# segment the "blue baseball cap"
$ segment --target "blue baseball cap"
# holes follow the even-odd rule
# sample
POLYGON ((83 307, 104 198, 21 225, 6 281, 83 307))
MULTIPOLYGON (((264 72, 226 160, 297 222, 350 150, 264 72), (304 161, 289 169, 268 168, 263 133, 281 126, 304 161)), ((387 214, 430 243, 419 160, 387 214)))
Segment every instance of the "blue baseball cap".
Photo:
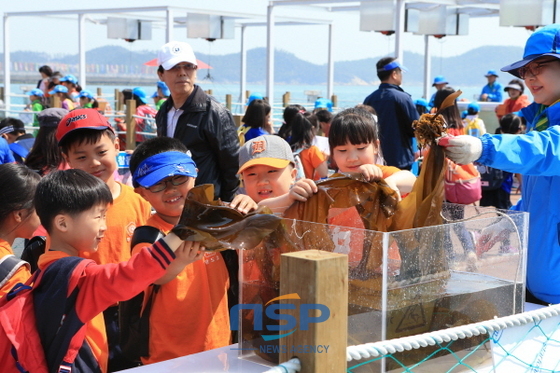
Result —
POLYGON ((498 75, 496 70, 488 70, 488 71, 485 75, 485 77, 494 76, 498 77, 500 75, 498 75))
POLYGON ((429 112, 431 109, 429 105, 429 102, 425 99, 423 98, 421 98, 414 101, 415 106, 416 105, 422 106, 425 107, 429 112))
POLYGON ((198 176, 195 163, 189 155, 185 153, 176 151, 168 151, 151 156, 141 162, 133 175, 133 182, 138 184, 143 187, 148 188, 156 184, 167 177, 180 175, 194 177, 198 176))
POLYGON ((44 92, 40 89, 36 88, 28 92, 27 91, 27 95, 31 96, 32 95, 40 97, 42 97, 44 96, 44 92))
POLYGON ((432 86, 435 86, 437 84, 448 84, 448 82, 445 78, 444 76, 440 75, 438 77, 437 75, 434 79, 432 86))
POLYGON ((513 63, 502 68, 501 71, 508 72, 514 76, 519 77, 517 70, 538 58, 544 56, 551 56, 560 59, 560 24, 552 24, 541 28, 534 32, 528 39, 526 43, 522 60, 513 63))
POLYGON ((85 97, 89 99, 93 99, 95 98, 91 92, 87 90, 83 90, 79 93, 78 97, 85 97))
POLYGON ((76 85, 77 83, 78 85, 78 80, 74 75, 70 74, 69 74, 67 75, 66 75, 60 79, 60 82, 69 82, 76 85))
POLYGON ((403 65, 398 62, 399 61, 394 60, 381 68, 382 69, 378 69, 378 72, 389 71, 399 68, 404 71, 408 71, 408 69, 403 65))
POLYGON ((263 100, 264 98, 264 96, 260 93, 252 93, 247 100, 246 106, 248 106, 252 101, 256 99, 260 99, 263 100))
POLYGON ((327 110, 330 112, 332 112, 332 108, 333 104, 331 100, 324 98, 320 98, 315 101, 315 109, 320 108, 322 108, 327 110))
POLYGON ((158 90, 154 91, 154 93, 149 97, 154 98, 158 97, 158 91, 156 91, 158 90))
POLYGON ((145 91, 141 88, 139 87, 135 87, 132 91, 133 95, 135 95, 145 104, 147 104, 148 101, 147 100, 145 91))
POLYGON ((170 91, 165 82, 161 81, 158 81, 157 84, 157 88, 161 89, 162 93, 165 97, 169 97, 170 95, 170 91))
POLYGON ((474 110, 478 112, 480 111, 480 107, 478 103, 476 102, 472 102, 468 104, 467 108, 468 110, 470 109, 474 110))
POLYGON ((68 92, 68 88, 62 85, 56 85, 53 90, 49 91, 49 94, 52 95, 58 93, 66 93, 68 92))
POLYGON ((461 118, 464 119, 467 117, 468 113, 468 112, 469 111, 465 110, 461 112, 461 118))

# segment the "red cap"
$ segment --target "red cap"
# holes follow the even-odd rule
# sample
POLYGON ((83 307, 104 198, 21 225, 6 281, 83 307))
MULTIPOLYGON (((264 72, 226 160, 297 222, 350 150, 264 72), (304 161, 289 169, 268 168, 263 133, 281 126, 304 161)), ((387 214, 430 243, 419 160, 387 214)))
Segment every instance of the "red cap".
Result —
POLYGON ((68 133, 78 129, 87 129, 104 130, 108 128, 114 131, 107 119, 98 111, 96 109, 88 108, 83 109, 78 109, 70 111, 66 116, 64 116, 57 127, 56 138, 59 144, 68 133))

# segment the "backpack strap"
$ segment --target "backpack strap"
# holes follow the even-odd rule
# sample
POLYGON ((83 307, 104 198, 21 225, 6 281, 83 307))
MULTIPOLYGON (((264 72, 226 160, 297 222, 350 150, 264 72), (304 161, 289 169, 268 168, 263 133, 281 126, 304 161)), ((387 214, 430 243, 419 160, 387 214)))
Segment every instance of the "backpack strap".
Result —
POLYGON ((23 260, 19 259, 13 255, 7 255, 0 259, 0 287, 3 287, 6 283, 15 273, 20 267, 26 265, 29 269, 29 264, 23 260))

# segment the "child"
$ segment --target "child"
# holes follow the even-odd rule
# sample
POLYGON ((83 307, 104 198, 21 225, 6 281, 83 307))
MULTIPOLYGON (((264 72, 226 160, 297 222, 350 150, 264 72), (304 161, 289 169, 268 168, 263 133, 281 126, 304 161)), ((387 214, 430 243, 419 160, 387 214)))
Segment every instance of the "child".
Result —
POLYGON ((23 122, 19 119, 7 117, 0 122, 0 133, 2 137, 4 137, 9 144, 10 150, 12 151, 14 158, 17 163, 23 163, 30 151, 33 147, 35 142, 35 137, 31 134, 27 134, 23 122))
POLYGON ((523 59, 501 69, 523 79, 533 96, 535 102, 522 110, 530 131, 526 134, 516 135, 505 134, 495 135, 486 134, 480 138, 469 136, 445 137, 440 140, 439 145, 446 147, 447 156, 456 163, 465 164, 473 161, 496 168, 523 175, 522 198, 514 209, 530 213, 527 264, 526 301, 545 305, 560 303, 560 273, 557 268, 560 257, 560 247, 558 225, 558 211, 560 207, 560 158, 558 154, 560 135, 560 92, 558 88, 560 81, 560 24, 553 24, 538 29, 528 39, 525 47, 523 59))
POLYGON ((265 101, 261 99, 254 99, 248 106, 246 111, 242 119, 243 125, 239 128, 240 133, 244 133, 244 143, 258 136, 270 134, 271 133, 266 130, 269 125, 271 109, 270 105, 265 101))
MULTIPOLYGON (((56 137, 64 159, 71 168, 80 169, 97 177, 107 184, 113 198, 113 203, 107 212, 107 229, 104 240, 100 244, 98 250, 79 253, 83 257, 93 259, 97 264, 118 263, 130 259, 130 242, 135 228, 145 224, 151 213, 150 205, 145 201, 130 187, 115 181, 114 177, 117 166, 116 158, 119 148, 119 144, 114 132, 107 119, 94 109, 77 109, 68 113, 60 122, 57 128, 56 137)), ((105 310, 110 346, 116 346, 118 340, 117 313, 119 307, 115 306, 105 310)), ((111 360, 110 370, 129 367, 125 362, 118 363, 116 358, 111 360)))
POLYGON ((400 170, 395 167, 379 165, 379 158, 380 143, 376 124, 371 114, 359 108, 351 108, 338 113, 333 120, 329 133, 329 144, 331 148, 331 154, 338 167, 340 173, 359 173, 363 175, 366 181, 372 181, 383 178, 391 188, 398 192, 400 196, 407 194, 411 191, 416 178, 410 171, 400 170))
MULTIPOLYGON (((230 345, 230 334, 227 293, 229 283, 228 272, 220 253, 214 252, 206 252, 202 261, 197 261, 190 264, 176 260, 167 270, 165 275, 154 282, 160 286, 153 301, 149 323, 149 355, 141 358, 143 365, 230 345)), ((181 141, 166 137, 158 137, 144 142, 137 147, 130 160, 130 166, 136 191, 157 210, 148 221, 147 225, 154 227, 167 234, 179 220, 189 191, 194 185, 197 172, 195 165, 181 141)), ((240 210, 246 214, 257 205, 246 196, 241 196, 232 202, 231 207, 238 207, 240 199, 245 202, 240 210)), ((141 249, 143 245, 135 245, 134 253, 141 249)))
MULTIPOLYGON (((6 256, 11 256, 15 259, 11 246, 16 238, 31 238, 39 225, 39 219, 33 206, 33 197, 40 177, 23 165, 9 163, 0 165, 0 265, 2 276, 6 274, 3 269, 8 269, 10 260, 6 256)), ((17 261, 17 265, 8 271, 14 273, 0 279, 0 298, 7 293, 18 283, 25 283, 30 275, 29 268, 21 261, 17 261)))
POLYGON ((469 135, 479 137, 485 134, 486 130, 485 125, 482 119, 477 116, 480 110, 480 105, 476 102, 472 102, 468 104, 467 111, 467 116, 463 119, 464 133, 465 135, 469 135))
POLYGON ((315 132, 313 124, 316 120, 315 116, 306 112, 304 113, 296 113, 291 122, 292 124, 291 131, 292 134, 289 143, 294 154, 300 157, 305 173, 305 178, 316 180, 327 177, 328 173, 327 156, 316 146, 312 144, 315 137, 315 132))
POLYGON ((39 266, 43 276, 39 285, 35 287, 33 296, 37 326, 50 372, 65 368, 69 372, 107 372, 107 342, 101 312, 116 302, 131 298, 162 276, 174 259, 189 264, 203 257, 203 250, 198 243, 181 241, 173 232, 150 246, 144 247, 128 261, 117 264, 98 265, 91 261, 80 272, 75 267, 79 261, 74 258, 84 252, 95 253, 100 243, 106 239, 108 206, 113 198, 109 187, 101 180, 81 170, 68 170, 51 173, 41 180, 38 186, 34 201, 39 216, 50 237, 50 249, 40 257, 39 266), (62 360, 67 351, 68 340, 81 332, 85 332, 82 345, 73 364, 64 364, 62 360))
MULTIPOLYGON (((31 107, 30 107, 33 112, 39 112, 43 110, 45 105, 44 104, 43 99, 44 101, 44 93, 41 89, 35 88, 37 89, 33 89, 26 94, 29 95, 29 96, 31 107)), ((33 117, 33 125, 34 127, 38 127, 39 125, 36 114, 33 117)))
POLYGON ((54 170, 59 169, 67 169, 68 167, 61 154, 55 135, 59 122, 64 116, 68 114, 68 110, 60 108, 48 108, 38 114, 39 124, 40 125, 35 142, 38 146, 34 146, 28 154, 25 160, 25 165, 42 176, 44 176, 54 170))
POLYGON ((74 109, 75 108, 75 104, 68 92, 68 88, 63 85, 56 85, 53 90, 49 92, 50 95, 54 95, 60 99, 62 108, 70 111, 74 109))
POLYGON ((67 88, 70 98, 75 102, 77 102, 79 93, 82 89, 78 83, 78 79, 73 75, 72 74, 68 74, 66 75, 60 79, 61 84, 67 88))
POLYGON ((518 79, 512 79, 504 89, 507 93, 509 97, 501 104, 497 106, 495 110, 499 120, 504 116, 504 115, 517 112, 526 107, 531 103, 528 97, 524 94, 524 84, 522 80, 518 79))
POLYGON ((141 132, 151 132, 155 134, 155 124, 154 119, 158 111, 148 105, 148 101, 147 96, 144 90, 139 87, 137 87, 132 90, 132 99, 136 101, 136 111, 135 115, 142 118, 135 118, 136 124, 136 144, 138 144, 150 137, 149 136, 138 134, 141 132))
POLYGON ((79 103, 81 108, 92 108, 96 109, 100 106, 99 105, 97 101, 91 92, 87 90, 82 90, 78 95, 79 103))
POLYGON ((301 179, 296 183, 297 170, 295 168, 294 156, 288 143, 281 137, 270 135, 256 137, 244 144, 239 150, 239 163, 240 167, 238 173, 242 177, 246 194, 259 205, 267 206, 275 212, 281 213, 296 200, 305 201, 308 196, 318 191, 315 183, 309 179, 301 179))

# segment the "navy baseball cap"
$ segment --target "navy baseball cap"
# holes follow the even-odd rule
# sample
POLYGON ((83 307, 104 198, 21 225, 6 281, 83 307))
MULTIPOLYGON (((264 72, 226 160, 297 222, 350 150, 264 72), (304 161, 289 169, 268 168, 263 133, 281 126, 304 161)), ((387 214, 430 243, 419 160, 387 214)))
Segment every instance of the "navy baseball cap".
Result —
POLYGON ((519 77, 517 70, 538 58, 544 56, 551 56, 560 59, 560 24, 552 24, 541 28, 534 32, 528 39, 526 43, 522 60, 516 62, 502 68, 501 71, 508 72, 513 75, 519 77))
POLYGON ((156 184, 167 177, 181 175, 185 176, 196 177, 197 175, 196 165, 190 156, 186 153, 175 151, 169 151, 150 156, 140 163, 133 175, 133 182, 138 184, 143 187, 148 188, 156 184))
POLYGON ((435 86, 437 84, 448 84, 448 82, 445 78, 444 76, 440 75, 438 77, 437 75, 434 79, 432 86, 435 86))

